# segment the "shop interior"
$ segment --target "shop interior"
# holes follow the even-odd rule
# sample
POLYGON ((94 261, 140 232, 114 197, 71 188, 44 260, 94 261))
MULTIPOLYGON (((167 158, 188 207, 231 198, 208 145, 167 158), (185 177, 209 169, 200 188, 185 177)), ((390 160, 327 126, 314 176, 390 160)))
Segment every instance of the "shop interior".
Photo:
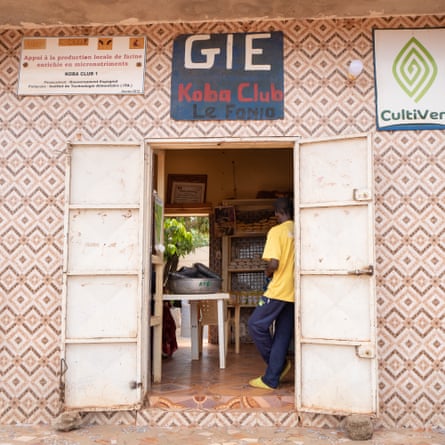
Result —
MULTIPOLYGON (((261 375, 265 367, 247 332, 247 320, 261 294, 264 283, 264 262, 260 259, 268 229, 276 223, 273 212, 273 204, 275 197, 293 194, 293 150, 288 142, 287 147, 257 147, 173 149, 166 149, 163 154, 165 191, 164 196, 164 219, 208 218, 208 246, 201 246, 190 253, 179 258, 176 270, 192 269, 195 263, 203 264, 220 277, 217 291, 230 293, 230 298, 225 303, 225 325, 227 341, 226 367, 220 370, 218 356, 218 335, 216 315, 205 311, 216 311, 200 305, 199 320, 203 333, 199 360, 191 360, 190 317, 190 305, 183 301, 178 304, 167 280, 163 293, 172 294, 169 310, 175 322, 177 350, 163 352, 161 381, 153 383, 150 394, 155 396, 159 395, 174 402, 191 397, 198 398, 204 404, 211 404, 207 395, 212 394, 212 401, 219 394, 237 399, 261 391, 248 386, 248 380, 261 375)), ((288 377, 271 397, 292 399, 294 390, 293 372, 288 377)), ((291 349, 288 356, 293 360, 293 353, 291 349)))

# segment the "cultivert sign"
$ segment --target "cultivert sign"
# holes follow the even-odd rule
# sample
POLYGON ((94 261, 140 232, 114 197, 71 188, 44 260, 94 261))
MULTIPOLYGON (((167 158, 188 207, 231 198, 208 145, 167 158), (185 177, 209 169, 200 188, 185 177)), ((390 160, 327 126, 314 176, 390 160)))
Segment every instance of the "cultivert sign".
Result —
POLYGON ((377 130, 412 130, 445 129, 445 51, 443 43, 445 39, 445 28, 439 28, 427 29, 374 29, 374 56, 377 130))

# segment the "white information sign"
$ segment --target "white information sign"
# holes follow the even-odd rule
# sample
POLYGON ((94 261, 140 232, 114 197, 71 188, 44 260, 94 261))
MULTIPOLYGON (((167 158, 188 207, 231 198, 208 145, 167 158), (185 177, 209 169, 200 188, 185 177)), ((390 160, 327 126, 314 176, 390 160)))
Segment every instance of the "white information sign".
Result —
POLYGON ((445 51, 444 47, 445 35, 445 28, 427 28, 423 29, 374 29, 374 43, 377 130, 420 130, 445 129, 445 103, 443 99, 445 92, 445 51))
POLYGON ((39 38, 27 37, 23 38, 18 88, 18 95, 62 95, 85 94, 144 94, 145 52, 145 37, 100 36, 96 37, 86 36, 84 37, 39 38))

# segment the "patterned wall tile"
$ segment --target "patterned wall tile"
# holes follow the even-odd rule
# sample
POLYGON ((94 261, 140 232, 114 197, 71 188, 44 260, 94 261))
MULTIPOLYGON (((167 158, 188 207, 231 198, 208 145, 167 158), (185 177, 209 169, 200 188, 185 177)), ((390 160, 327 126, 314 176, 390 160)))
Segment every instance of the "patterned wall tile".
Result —
MULTIPOLYGON (((442 407, 445 396, 445 314, 444 281, 445 135, 444 131, 375 132, 372 38, 372 28, 425 27, 445 26, 445 16, 420 16, 355 19, 262 21, 74 27, 60 26, 42 29, 13 29, 0 31, 0 378, 0 422, 49 422, 59 411, 59 377, 64 179, 64 154, 68 141, 91 141, 140 140, 147 138, 282 136, 323 137, 369 132, 373 137, 375 171, 376 227, 376 257, 380 422, 387 427, 444 427, 445 419, 442 407), (170 73, 173 38, 182 33, 264 31, 281 29, 284 34, 285 74, 285 116, 283 120, 266 122, 181 122, 170 119, 170 73), (16 96, 21 36, 105 35, 146 35, 148 47, 146 65, 145 94, 138 96, 64 96, 20 97, 16 96), (355 57, 364 61, 365 70, 355 83, 347 82, 346 65, 355 57)), ((158 424, 231 423, 274 424, 294 421, 269 414, 250 414, 242 419, 236 413, 196 413, 190 418, 181 414, 164 412, 145 414, 138 415, 142 420, 158 424)), ((336 417, 303 414, 304 425, 331 426, 339 424, 336 417)), ((135 413, 107 414, 99 413, 92 415, 98 422, 121 420, 133 422, 135 413)))

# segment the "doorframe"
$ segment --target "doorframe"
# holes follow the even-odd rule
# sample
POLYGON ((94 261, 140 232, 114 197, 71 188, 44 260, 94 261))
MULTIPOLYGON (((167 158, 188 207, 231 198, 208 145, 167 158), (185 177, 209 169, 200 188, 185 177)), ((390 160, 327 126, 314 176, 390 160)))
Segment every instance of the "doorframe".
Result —
MULTIPOLYGON (((147 182, 151 188, 147 192, 148 197, 153 197, 153 187, 155 186, 159 196, 161 197, 165 196, 166 185, 165 182, 165 151, 172 150, 205 149, 278 149, 290 149, 293 155, 296 145, 300 141, 300 137, 248 137, 244 138, 182 138, 178 139, 158 138, 148 138, 144 139, 144 144, 148 149, 148 156, 151 160, 155 153, 161 161, 157 166, 157 177, 151 182, 150 177, 147 182)), ((162 333, 159 328, 155 328, 153 334, 152 342, 148 342, 146 349, 150 348, 150 343, 153 343, 153 350, 149 352, 149 356, 153 355, 152 363, 146 362, 149 368, 148 372, 152 372, 152 377, 153 383, 160 383, 162 376, 162 360, 161 356, 162 350, 162 333)), ((153 269, 160 271, 162 266, 162 262, 158 256, 153 256, 147 255, 147 261, 149 264, 149 270, 153 269)), ((157 281, 156 286, 155 300, 162 299, 162 289, 157 281)), ((155 325, 159 319, 160 314, 156 313, 149 326, 155 325)), ((148 232, 152 233, 152 226, 148 232)), ((148 176, 153 176, 151 171, 148 176)), ((148 388, 152 385, 149 381, 148 388)))

